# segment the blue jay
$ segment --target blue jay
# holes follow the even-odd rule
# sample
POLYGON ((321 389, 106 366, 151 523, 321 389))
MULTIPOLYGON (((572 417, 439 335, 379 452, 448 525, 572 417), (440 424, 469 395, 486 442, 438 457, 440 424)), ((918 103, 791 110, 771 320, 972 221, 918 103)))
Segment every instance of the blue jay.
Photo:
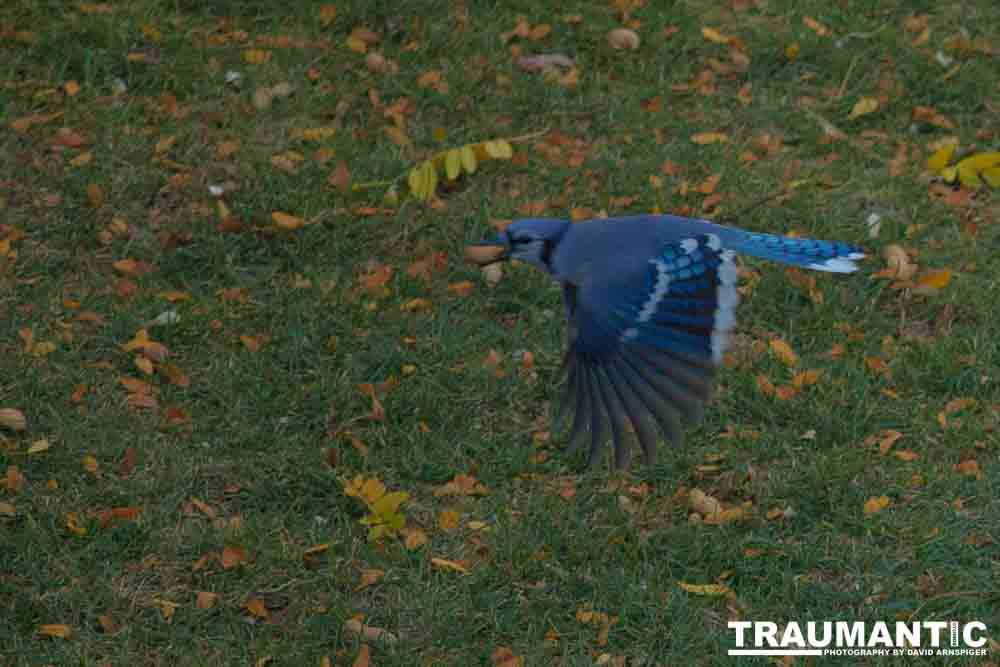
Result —
POLYGON ((844 243, 757 233, 718 225, 707 221, 668 215, 642 215, 572 223, 565 219, 531 218, 516 220, 494 239, 467 247, 466 259, 484 265, 505 259, 520 259, 548 273, 562 285, 568 326, 568 343, 564 364, 566 382, 556 423, 565 425, 570 411, 573 415, 567 450, 573 452, 589 437, 589 466, 598 458, 609 435, 613 444, 615 468, 628 467, 632 451, 627 432, 634 432, 647 465, 655 460, 658 428, 667 441, 679 445, 682 441, 681 418, 697 424, 710 393, 713 375, 721 360, 734 324, 738 299, 735 254, 742 253, 795 266, 829 272, 850 273, 858 270, 854 261, 865 256, 860 248, 844 243))

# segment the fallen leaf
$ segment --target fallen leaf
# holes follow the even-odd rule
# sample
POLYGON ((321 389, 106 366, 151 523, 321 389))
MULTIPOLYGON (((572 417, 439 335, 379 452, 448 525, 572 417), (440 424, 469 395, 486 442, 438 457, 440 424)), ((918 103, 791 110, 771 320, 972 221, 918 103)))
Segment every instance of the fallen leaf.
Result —
POLYGON ((677 583, 680 588, 695 595, 710 596, 725 596, 733 593, 732 589, 727 586, 720 584, 694 584, 678 581, 677 583))
POLYGON ((72 629, 70 626, 62 624, 44 624, 39 626, 38 631, 41 634, 46 636, 64 639, 69 639, 72 635, 72 629))
POLYGON ((205 591, 198 591, 196 598, 196 604, 197 608, 204 610, 210 609, 214 607, 219 597, 217 593, 205 591))
POLYGON ((770 340, 769 345, 770 349, 781 362, 787 366, 792 367, 797 366, 799 359, 797 354, 792 349, 787 342, 781 339, 775 338, 770 340))
POLYGON ((470 572, 468 568, 461 563, 454 561, 436 557, 430 559, 433 566, 439 569, 456 572, 463 574, 469 574, 470 572))
POLYGON ((691 136, 691 141, 696 144, 703 145, 718 143, 725 143, 729 141, 729 138, 727 134, 718 132, 708 132, 706 133, 699 133, 691 136))
POLYGON ((880 512, 889 506, 891 502, 888 496, 883 495, 878 497, 872 496, 865 502, 863 510, 865 515, 871 515, 880 512))
POLYGON ((457 511, 451 510, 443 510, 439 515, 438 520, 438 524, 441 529, 447 532, 451 532, 457 528, 460 522, 460 517, 457 511))
POLYGON ((0 409, 0 426, 13 431, 24 431, 27 427, 27 421, 25 415, 21 410, 9 408, 0 409))
POLYGON ((848 116, 848 120, 854 120, 861 116, 870 114, 879 109, 879 99, 872 97, 861 97, 855 104, 848 116))
POLYGON ((639 36, 635 31, 624 28, 619 28, 610 31, 607 36, 607 40, 610 47, 617 50, 637 50, 641 41, 639 36))
POLYGON ((276 211, 271 214, 272 221, 280 228, 291 231, 297 230, 305 225, 305 221, 301 218, 280 211, 276 211))
POLYGON ((227 570, 232 569, 246 562, 248 557, 244 547, 236 545, 226 545, 222 551, 221 561, 223 568, 227 570))

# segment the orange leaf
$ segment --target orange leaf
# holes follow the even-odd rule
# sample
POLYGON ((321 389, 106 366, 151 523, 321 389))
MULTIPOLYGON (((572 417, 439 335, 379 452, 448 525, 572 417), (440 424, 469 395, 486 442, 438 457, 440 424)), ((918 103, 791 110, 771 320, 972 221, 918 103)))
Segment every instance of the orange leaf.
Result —
POLYGON ((458 527, 460 519, 458 512, 451 510, 444 510, 439 514, 438 523, 440 528, 445 531, 449 532, 454 530, 458 527))
POLYGON ((230 545, 226 545, 222 553, 221 560, 223 568, 227 570, 232 569, 247 561, 247 552, 242 546, 230 545))
POLYGON ((811 17, 805 16, 802 21, 806 25, 818 35, 822 37, 830 34, 830 31, 827 27, 811 17))
POLYGON ((367 644, 362 644, 359 650, 359 652, 356 658, 352 664, 352 667, 370 667, 371 663, 370 650, 367 644))
POLYGON ((770 340, 769 345, 770 349, 781 362, 787 366, 792 367, 796 366, 799 360, 797 355, 788 344, 784 340, 775 338, 770 340))
POLYGON ((727 134, 719 132, 707 132, 705 133, 699 133, 692 136, 690 140, 696 144, 702 145, 718 143, 726 143, 730 140, 727 134))
POLYGON ((792 378, 792 384, 796 387, 810 386, 816 383, 822 375, 823 371, 818 369, 810 369, 799 372, 792 378))
POLYGON ((259 598, 255 596, 251 596, 247 601, 245 606, 252 616, 259 618, 266 618, 269 616, 269 612, 264 602, 259 598))
POLYGON ((198 591, 196 604, 199 609, 206 610, 211 608, 216 604, 218 597, 217 593, 205 591, 198 591))
POLYGON ((301 218, 280 211, 276 211, 271 214, 272 221, 280 228, 291 231, 297 230, 305 225, 305 221, 301 218))
POLYGON ((865 503, 863 509, 865 515, 871 515, 880 512, 891 504, 891 502, 888 496, 883 495, 878 497, 871 496, 865 503))
POLYGON ((947 269, 933 271, 925 274, 917 280, 917 286, 929 288, 936 290, 942 289, 949 283, 953 273, 947 269))
POLYGON ((65 639, 69 639, 72 635, 72 629, 70 626, 61 624, 44 624, 39 626, 39 633, 46 636, 65 639))

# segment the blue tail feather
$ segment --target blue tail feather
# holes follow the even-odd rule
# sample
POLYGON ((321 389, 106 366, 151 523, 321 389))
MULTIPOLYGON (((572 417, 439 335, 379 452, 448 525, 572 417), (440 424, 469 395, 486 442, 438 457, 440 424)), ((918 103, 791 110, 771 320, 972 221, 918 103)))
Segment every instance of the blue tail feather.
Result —
POLYGON ((854 260, 864 257, 864 251, 857 246, 837 241, 828 241, 749 232, 743 232, 742 237, 735 242, 728 242, 727 246, 736 251, 757 257, 800 267, 829 272, 849 273, 858 270, 854 260))

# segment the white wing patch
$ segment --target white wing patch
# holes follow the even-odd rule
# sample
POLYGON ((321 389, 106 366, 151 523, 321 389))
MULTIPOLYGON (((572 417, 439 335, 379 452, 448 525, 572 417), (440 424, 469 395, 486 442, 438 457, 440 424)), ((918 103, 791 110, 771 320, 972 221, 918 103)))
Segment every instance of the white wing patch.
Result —
POLYGON ((858 268, 854 261, 865 257, 864 253, 855 252, 843 257, 838 257, 807 265, 807 268, 821 271, 839 273, 854 273, 858 268))
POLYGON ((735 260, 735 253, 729 249, 719 254, 721 262, 717 271, 718 284, 717 289, 717 305, 711 337, 711 346, 713 361, 717 364, 721 364, 723 354, 728 346, 729 334, 735 325, 735 310, 739 300, 739 294, 736 288, 738 276, 735 260))
POLYGON ((638 321, 642 323, 649 321, 655 313, 659 303, 669 290, 670 283, 669 268, 665 262, 655 259, 649 261, 657 267, 657 278, 653 291, 649 296, 643 307, 638 314, 638 321))

